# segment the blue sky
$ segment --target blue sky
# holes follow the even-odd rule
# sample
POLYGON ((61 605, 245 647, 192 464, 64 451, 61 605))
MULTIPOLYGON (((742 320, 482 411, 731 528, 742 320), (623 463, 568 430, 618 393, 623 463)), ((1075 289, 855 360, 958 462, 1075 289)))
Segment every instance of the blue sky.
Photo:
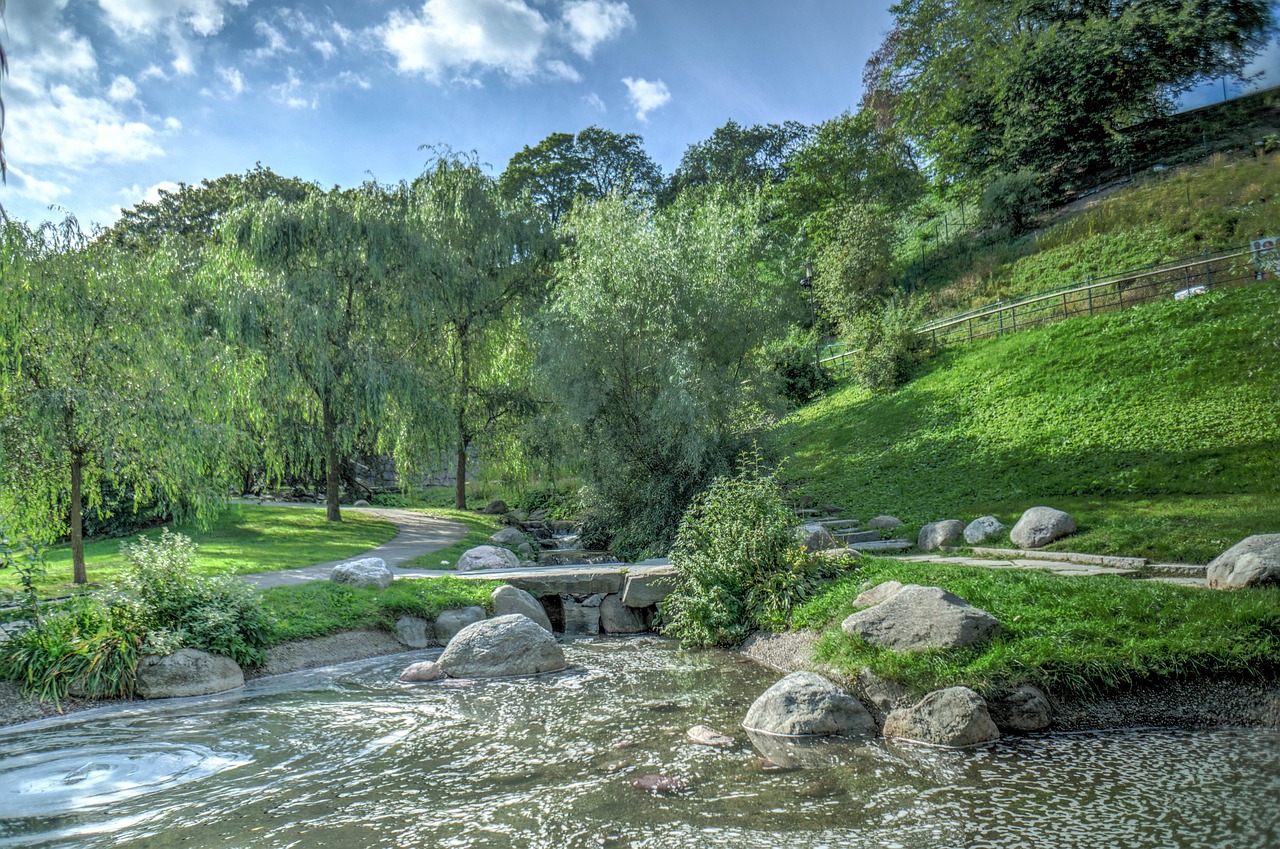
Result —
MULTIPOLYGON (((862 66, 889 26, 888 2, 820 2, 812 0, 405 0, 8 0, 6 44, 12 69, 2 88, 8 111, 4 140, 12 169, 0 200, 10 214, 30 221, 61 216, 63 209, 102 225, 159 188, 245 170, 259 162, 279 172, 328 185, 397 180, 418 174, 429 155, 420 144, 472 151, 499 173, 513 153, 555 131, 575 132, 591 124, 643 135, 649 152, 669 174, 685 149, 731 118, 743 124, 823 120, 857 104, 862 66)), ((1280 53, 1273 49, 1258 63, 1270 83, 1280 82, 1280 53)), ((1220 85, 1191 96, 1194 104, 1222 96, 1220 85)))

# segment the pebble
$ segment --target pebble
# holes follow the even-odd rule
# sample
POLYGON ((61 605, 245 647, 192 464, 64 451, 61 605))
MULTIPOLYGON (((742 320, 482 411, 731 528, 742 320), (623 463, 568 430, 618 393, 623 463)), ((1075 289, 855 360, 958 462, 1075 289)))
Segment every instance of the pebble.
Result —
POLYGON ((711 727, 699 724, 688 729, 687 734, 692 742, 702 745, 717 748, 730 748, 734 746, 734 740, 711 727))

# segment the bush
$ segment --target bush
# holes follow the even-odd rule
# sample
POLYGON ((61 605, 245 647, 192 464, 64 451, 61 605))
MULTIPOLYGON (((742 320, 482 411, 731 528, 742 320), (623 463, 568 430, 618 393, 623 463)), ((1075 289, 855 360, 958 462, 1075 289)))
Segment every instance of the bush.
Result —
POLYGON ((1028 170, 1021 170, 1014 173, 999 176, 984 189, 981 205, 981 213, 988 223, 997 227, 1005 227, 1015 236, 1027 231, 1033 226, 1037 215, 1044 209, 1046 199, 1037 174, 1028 170))
POLYGON ((93 698, 131 697, 134 689, 134 671, 142 651, 144 635, 114 621, 108 609, 97 598, 81 597, 72 600, 57 612, 43 616, 38 624, 14 635, 0 646, 0 678, 16 681, 26 690, 44 699, 59 702, 71 693, 93 698))
POLYGON ((931 354, 929 343, 915 331, 910 314, 895 303, 890 303, 879 311, 862 313, 849 322, 846 340, 852 353, 847 360, 855 380, 867 388, 876 391, 895 388, 907 382, 920 364, 928 359, 931 354))
POLYGON ((692 505, 680 523, 673 558, 679 566, 674 588, 663 604, 664 633, 679 638, 686 647, 729 646, 739 643, 755 629, 775 630, 785 627, 791 609, 806 600, 822 582, 841 569, 832 561, 808 555, 797 536, 795 515, 784 501, 775 477, 761 472, 759 456, 749 456, 736 476, 718 478, 692 505))
POLYGON ((817 343, 816 335, 812 332, 803 332, 794 328, 787 338, 779 344, 772 353, 772 369, 780 381, 779 392, 788 402, 798 408, 834 386, 834 381, 829 371, 818 364, 816 355, 817 343))

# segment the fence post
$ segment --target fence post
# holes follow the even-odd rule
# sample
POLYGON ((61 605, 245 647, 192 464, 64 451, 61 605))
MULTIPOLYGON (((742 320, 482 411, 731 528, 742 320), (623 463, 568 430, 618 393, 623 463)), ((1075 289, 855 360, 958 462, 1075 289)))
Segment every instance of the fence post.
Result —
POLYGON ((1093 300, 1092 275, 1086 278, 1086 284, 1088 285, 1087 292, 1088 314, 1093 315, 1093 300))
POLYGON ((1069 317, 1068 304, 1068 295, 1064 291, 1063 296, 1064 320, 1069 317))
POLYGON ((967 321, 968 326, 969 336, 969 341, 972 342, 974 337, 973 332, 973 319, 971 318, 967 321))
POLYGON ((1017 327, 1016 320, 1016 307, 1011 307, 1010 310, 1012 326, 1012 332, 1016 332, 1017 327))
POLYGON ((1206 249, 1205 256, 1205 281, 1206 288, 1212 288, 1212 262, 1209 253, 1206 249))
POLYGON ((1000 309, 997 313, 999 324, 999 335, 1003 336, 1003 324, 1004 326, 1003 318, 1004 310, 1000 309))

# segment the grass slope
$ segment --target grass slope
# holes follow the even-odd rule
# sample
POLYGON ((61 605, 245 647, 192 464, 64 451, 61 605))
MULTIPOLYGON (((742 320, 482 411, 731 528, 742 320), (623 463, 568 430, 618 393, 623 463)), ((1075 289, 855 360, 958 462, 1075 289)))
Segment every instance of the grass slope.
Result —
MULTIPOLYGON (((301 567, 357 555, 394 538, 398 531, 390 522, 350 511, 344 512, 342 523, 326 523, 324 508, 280 508, 231 505, 203 529, 193 525, 170 527, 192 538, 198 545, 194 567, 200 575, 241 574, 301 567)), ((141 536, 157 537, 161 530, 155 529, 133 537, 92 541, 86 545, 86 567, 91 583, 106 583, 116 579, 124 565, 120 546, 141 536)), ((69 543, 50 549, 45 577, 38 583, 42 592, 56 595, 71 588, 72 569, 69 543)), ((0 570, 0 592, 20 588, 16 570, 0 570)))
POLYGON ((1113 577, 1061 577, 1038 571, 997 570, 867 559, 860 570, 841 579, 792 615, 794 628, 827 628, 815 652, 818 660, 831 663, 850 675, 865 666, 919 694, 946 686, 965 685, 982 692, 1023 682, 1035 684, 1053 695, 1088 694, 1121 689, 1134 682, 1208 674, 1273 677, 1280 668, 1280 588, 1223 593, 1113 577), (861 590, 887 580, 945 587, 1001 621, 1003 633, 986 647, 904 654, 877 648, 845 635, 838 627, 861 590))
POLYGON ((783 474, 822 501, 839 504, 860 518, 890 512, 917 527, 924 522, 994 513, 1010 524, 1025 508, 1042 503, 1078 511, 1083 533, 1053 547, 1203 563, 1247 534, 1280 532, 1280 327, 1280 286, 1273 280, 1234 290, 1061 323, 943 352, 913 381, 894 392, 872 395, 857 387, 845 387, 792 414, 773 432, 777 449, 785 458, 783 474))

